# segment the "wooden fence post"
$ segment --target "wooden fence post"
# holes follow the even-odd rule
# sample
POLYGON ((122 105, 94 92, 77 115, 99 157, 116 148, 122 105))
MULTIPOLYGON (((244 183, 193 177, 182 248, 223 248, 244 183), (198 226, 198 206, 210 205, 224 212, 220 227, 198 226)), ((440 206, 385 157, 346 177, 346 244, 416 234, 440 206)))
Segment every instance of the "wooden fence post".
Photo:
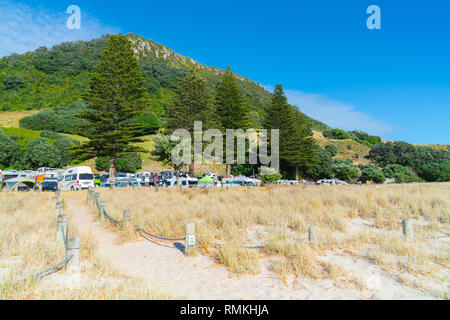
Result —
POLYGON ((186 228, 185 247, 185 255, 191 255, 192 253, 195 249, 196 242, 195 233, 195 223, 191 222, 186 224, 186 228))
POLYGON ((62 214, 62 212, 64 208, 64 203, 62 202, 57 202, 56 205, 56 210, 58 215, 62 214))
POLYGON ((54 196, 53 199, 54 200, 57 202, 59 201, 60 193, 59 189, 58 191, 56 191, 54 196))
POLYGON ((127 209, 128 210, 124 210, 123 215, 123 221, 129 221, 131 218, 131 211, 127 209))
POLYGON ((95 192, 94 195, 94 205, 96 209, 100 209, 99 208, 97 205, 97 204, 100 205, 100 194, 99 192, 95 192))
POLYGON ((414 240, 414 231, 413 220, 409 219, 403 219, 402 224, 403 234, 406 238, 406 239, 411 241, 414 240))
POLYGON ((90 187, 88 187, 87 194, 87 202, 89 203, 91 201, 92 193, 92 188, 90 187))
POLYGON ((317 227, 315 226, 310 226, 308 229, 308 238, 309 242, 313 245, 317 245, 318 243, 317 231, 317 227))
POLYGON ((67 215, 61 213, 61 214, 58 215, 57 219, 56 242, 60 242, 65 245, 68 233, 68 220, 67 215))
POLYGON ((106 209, 107 205, 107 201, 101 201, 100 205, 99 214, 99 219, 102 223, 105 219, 105 215, 104 212, 106 209))
POLYGON ((74 237, 67 239, 66 254, 66 258, 73 256, 67 264, 67 269, 70 271, 79 271, 80 267, 80 242, 79 238, 74 237))

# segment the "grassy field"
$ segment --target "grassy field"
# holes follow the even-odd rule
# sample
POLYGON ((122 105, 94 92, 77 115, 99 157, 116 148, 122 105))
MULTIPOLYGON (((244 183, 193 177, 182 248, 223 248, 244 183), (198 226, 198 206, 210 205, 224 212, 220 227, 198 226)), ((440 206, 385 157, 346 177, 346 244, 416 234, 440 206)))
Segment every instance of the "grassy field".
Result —
MULTIPOLYGON (((108 212, 117 219, 121 218, 123 210, 130 209, 136 222, 150 232, 167 237, 183 236, 186 222, 192 221, 196 223, 199 253, 210 256, 218 263, 227 266, 231 272, 257 274, 260 269, 260 259, 267 258, 271 261, 272 269, 283 281, 290 275, 314 279, 325 278, 335 279, 347 273, 338 265, 324 262, 318 258, 326 252, 345 252, 351 256, 371 261, 406 284, 432 292, 440 297, 448 297, 450 256, 447 243, 439 240, 450 232, 450 200, 446 195, 450 194, 450 183, 436 184, 385 185, 381 186, 339 186, 284 187, 220 189, 161 190, 157 193, 141 189, 101 190, 101 199, 108 201, 108 212), (402 238, 401 223, 403 218, 410 218, 415 220, 416 239, 411 243, 402 238), (318 226, 319 242, 318 246, 309 246, 307 239, 307 230, 310 225, 318 226), (249 245, 263 245, 259 250, 244 248, 249 245)), ((116 229, 122 236, 122 241, 131 241, 138 237, 132 229, 116 229)))
POLYGON ((24 111, 16 111, 0 112, 0 127, 4 127, 8 128, 10 127, 14 127, 18 128, 19 126, 19 120, 25 117, 30 116, 42 110, 26 110, 28 111, 22 110, 24 111))
MULTIPOLYGON (((450 216, 449 183, 430 184, 346 186, 316 186, 216 189, 160 189, 159 193, 151 189, 100 189, 102 200, 106 200, 108 213, 117 219, 121 219, 123 210, 130 209, 134 221, 148 231, 166 237, 183 237, 186 222, 196 222, 197 247, 193 255, 205 255, 227 268, 230 273, 256 275, 269 263, 270 269, 285 285, 291 278, 351 283, 360 289, 367 286, 366 280, 353 277, 344 263, 327 258, 333 255, 370 262, 404 285, 421 290, 441 299, 449 299, 450 253, 448 242, 450 216), (408 241, 402 237, 401 222, 405 218, 415 219, 415 241, 408 241), (313 225, 318 228, 318 244, 308 242, 308 227, 313 225)), ((125 276, 111 268, 108 260, 102 257, 91 234, 81 234, 71 221, 73 213, 66 209, 69 220, 69 236, 80 236, 82 244, 82 285, 74 287, 70 285, 71 273, 62 270, 54 280, 38 282, 30 277, 64 259, 64 247, 55 242, 56 212, 52 194, 40 193, 1 193, 0 201, 0 299, 164 299, 172 297, 150 287, 141 280, 125 276)), ((125 229, 106 224, 109 230, 119 234, 122 244, 137 240, 139 236, 129 224, 125 229)), ((86 192, 62 193, 64 198, 85 202, 86 192)))
POLYGON ((369 162, 363 158, 369 154, 370 148, 355 141, 350 139, 341 140, 325 138, 322 132, 314 131, 313 134, 314 138, 319 146, 323 148, 329 144, 333 144, 338 148, 338 153, 336 156, 337 159, 350 159, 355 158, 355 154, 359 156, 357 162, 358 163, 365 163, 369 162))
POLYGON ((65 212, 69 219, 69 236, 78 236, 81 240, 81 281, 82 285, 73 287, 70 281, 73 277, 64 270, 58 272, 59 278, 50 282, 38 282, 32 276, 63 260, 65 256, 65 250, 64 245, 55 243, 56 227, 56 217, 55 202, 51 200, 52 194, 40 193, 0 193, 0 300, 19 299, 164 299, 168 296, 150 288, 140 280, 126 277, 112 270, 109 266, 109 262, 100 256, 96 243, 89 234, 80 235, 75 225, 70 223, 72 212, 65 212))

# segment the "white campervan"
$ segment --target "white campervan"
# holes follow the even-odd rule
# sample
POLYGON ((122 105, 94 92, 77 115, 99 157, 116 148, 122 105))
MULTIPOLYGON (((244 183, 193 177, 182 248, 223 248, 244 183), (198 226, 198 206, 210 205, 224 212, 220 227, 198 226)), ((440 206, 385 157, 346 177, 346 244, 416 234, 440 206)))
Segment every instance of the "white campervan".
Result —
POLYGON ((62 174, 58 183, 58 189, 62 191, 72 191, 86 189, 90 187, 94 188, 95 184, 94 183, 94 176, 92 171, 90 167, 84 166, 80 166, 78 167, 70 168, 64 171, 64 173, 62 174))

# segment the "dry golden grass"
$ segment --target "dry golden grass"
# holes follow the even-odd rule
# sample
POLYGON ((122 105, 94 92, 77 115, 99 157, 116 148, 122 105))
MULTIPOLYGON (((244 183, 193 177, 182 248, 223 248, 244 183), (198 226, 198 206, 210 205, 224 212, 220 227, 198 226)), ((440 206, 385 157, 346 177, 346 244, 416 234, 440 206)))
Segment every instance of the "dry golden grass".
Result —
POLYGON ((0 112, 0 127, 8 127, 6 128, 13 127, 19 127, 19 120, 25 117, 30 116, 40 111, 41 110, 22 110, 20 111, 14 111, 0 112))
MULTIPOLYGON (((78 236, 81 241, 81 277, 87 280, 81 287, 68 289, 62 288, 49 287, 34 279, 34 275, 61 261, 65 258, 65 245, 56 243, 56 231, 57 215, 54 202, 50 193, 0 193, 0 266, 0 300, 11 299, 164 299, 170 296, 151 289, 142 281, 124 276, 111 269, 108 261, 101 256, 96 243, 90 234, 80 234, 75 225, 71 222, 71 212, 66 210, 69 220, 69 236, 78 236), (103 279, 102 285, 95 285, 95 281, 103 279)), ((65 270, 61 270, 58 274, 65 276, 65 270)), ((56 285, 64 286, 64 283, 56 285)))
MULTIPOLYGON (((102 200, 108 201, 108 213, 117 219, 121 219, 123 210, 130 209, 134 221, 148 231, 166 237, 183 237, 186 222, 196 222, 198 247, 202 253, 211 256, 234 272, 239 273, 247 272, 253 274, 259 271, 259 257, 266 256, 272 260, 273 269, 284 281, 289 274, 315 279, 322 278, 336 278, 346 273, 336 266, 321 262, 318 256, 326 250, 345 250, 357 256, 370 259, 392 275, 405 274, 439 278, 441 269, 448 270, 449 262, 448 248, 435 249, 428 238, 440 232, 448 232, 450 219, 450 183, 431 184, 344 186, 318 186, 216 189, 192 189, 186 190, 162 189, 157 193, 152 189, 118 189, 112 190, 100 189, 102 200), (425 221, 428 225, 416 226, 416 241, 408 242, 401 235, 401 222, 404 217, 425 221), (319 227, 319 245, 315 247, 308 245, 307 230, 311 224, 319 227), (356 218, 366 222, 368 226, 354 230, 350 227, 356 218), (263 250, 246 249, 242 246, 258 243, 265 246, 263 250), (252 232, 258 228, 261 234, 257 240, 252 232)), ((124 233, 116 228, 126 241, 138 236, 131 231, 124 233)))

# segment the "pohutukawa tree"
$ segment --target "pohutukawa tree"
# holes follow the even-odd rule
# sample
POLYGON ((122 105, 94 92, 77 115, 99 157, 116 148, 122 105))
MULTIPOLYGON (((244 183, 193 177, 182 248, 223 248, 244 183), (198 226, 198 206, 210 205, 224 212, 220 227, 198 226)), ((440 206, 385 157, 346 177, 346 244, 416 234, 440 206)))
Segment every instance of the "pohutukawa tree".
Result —
POLYGON ((138 137, 141 133, 143 126, 131 120, 140 115, 148 103, 148 95, 144 86, 145 81, 134 53, 131 42, 124 35, 110 35, 107 41, 107 45, 100 61, 91 75, 89 87, 83 97, 88 104, 89 111, 81 112, 79 117, 87 120, 87 124, 81 126, 78 131, 90 140, 73 149, 75 157, 79 160, 85 160, 95 157, 106 156, 110 157, 110 167, 109 171, 110 177, 115 177, 117 157, 123 155, 135 152, 143 152, 143 149, 133 144, 144 141, 138 137))

